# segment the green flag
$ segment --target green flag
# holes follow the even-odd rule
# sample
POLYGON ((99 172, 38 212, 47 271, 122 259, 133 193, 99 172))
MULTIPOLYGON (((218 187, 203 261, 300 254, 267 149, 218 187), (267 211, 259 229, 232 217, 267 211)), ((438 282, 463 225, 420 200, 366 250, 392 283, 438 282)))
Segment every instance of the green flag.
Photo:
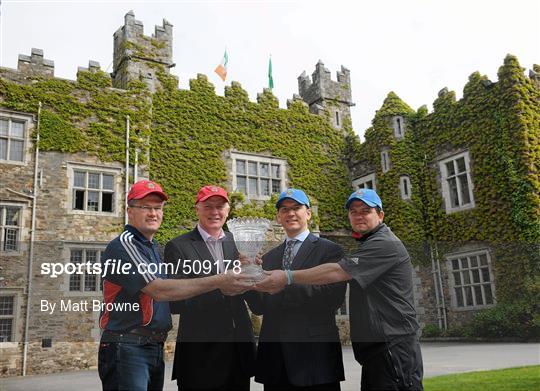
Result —
POLYGON ((273 89, 274 85, 272 74, 272 63, 271 56, 269 60, 268 73, 268 87, 269 89, 273 89))

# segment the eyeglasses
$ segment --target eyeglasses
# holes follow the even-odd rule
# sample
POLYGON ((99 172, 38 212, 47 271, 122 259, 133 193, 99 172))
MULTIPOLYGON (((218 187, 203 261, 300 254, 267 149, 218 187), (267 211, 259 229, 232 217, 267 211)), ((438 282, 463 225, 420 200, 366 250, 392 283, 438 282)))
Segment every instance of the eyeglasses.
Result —
POLYGON ((152 211, 159 212, 163 212, 164 208, 164 206, 157 206, 155 207, 143 205, 142 206, 138 205, 131 205, 130 208, 137 208, 142 210, 147 213, 154 212, 152 211))

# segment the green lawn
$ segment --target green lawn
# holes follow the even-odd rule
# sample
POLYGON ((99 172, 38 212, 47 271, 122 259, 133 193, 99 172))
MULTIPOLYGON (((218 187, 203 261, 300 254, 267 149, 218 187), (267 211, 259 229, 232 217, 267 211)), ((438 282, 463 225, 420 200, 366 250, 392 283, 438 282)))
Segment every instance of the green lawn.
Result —
POLYGON ((477 390, 500 391, 518 390, 531 391, 540 390, 540 365, 536 366, 531 366, 497 370, 466 373, 440 376, 424 379, 424 386, 426 391, 444 391, 448 390, 457 391, 473 391, 477 390))

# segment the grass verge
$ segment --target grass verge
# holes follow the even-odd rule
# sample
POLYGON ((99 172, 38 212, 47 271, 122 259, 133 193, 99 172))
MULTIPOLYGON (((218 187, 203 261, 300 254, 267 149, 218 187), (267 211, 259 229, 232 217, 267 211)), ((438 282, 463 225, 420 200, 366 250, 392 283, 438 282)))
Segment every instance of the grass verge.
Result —
POLYGON ((540 390, 540 365, 534 366, 521 367, 497 370, 473 372, 467 373, 447 375, 424 379, 424 387, 426 391, 444 391, 448 390, 457 391, 464 390, 462 391, 490 390, 488 391, 540 390))

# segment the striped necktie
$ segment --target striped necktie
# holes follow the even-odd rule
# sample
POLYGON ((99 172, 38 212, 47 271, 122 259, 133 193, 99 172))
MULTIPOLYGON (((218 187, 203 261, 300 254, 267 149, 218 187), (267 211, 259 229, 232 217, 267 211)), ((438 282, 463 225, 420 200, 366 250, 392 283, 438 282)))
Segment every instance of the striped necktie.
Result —
POLYGON ((295 239, 291 240, 287 240, 283 258, 283 269, 286 270, 291 268, 292 262, 294 257, 293 256, 293 249, 298 240, 295 239))

